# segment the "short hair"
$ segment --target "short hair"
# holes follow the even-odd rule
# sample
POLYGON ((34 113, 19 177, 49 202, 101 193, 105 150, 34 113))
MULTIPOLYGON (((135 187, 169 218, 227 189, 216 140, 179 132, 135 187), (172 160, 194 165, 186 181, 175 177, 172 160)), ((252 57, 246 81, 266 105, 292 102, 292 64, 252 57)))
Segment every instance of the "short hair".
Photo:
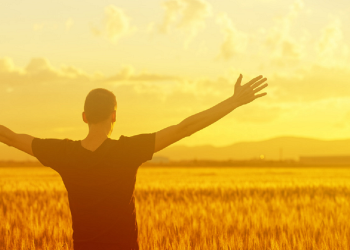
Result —
POLYGON ((117 106, 116 96, 110 91, 106 89, 101 88, 97 88, 90 91, 86 98, 84 106, 84 110, 88 123, 90 123, 95 124, 106 120, 112 113, 116 108, 117 106))

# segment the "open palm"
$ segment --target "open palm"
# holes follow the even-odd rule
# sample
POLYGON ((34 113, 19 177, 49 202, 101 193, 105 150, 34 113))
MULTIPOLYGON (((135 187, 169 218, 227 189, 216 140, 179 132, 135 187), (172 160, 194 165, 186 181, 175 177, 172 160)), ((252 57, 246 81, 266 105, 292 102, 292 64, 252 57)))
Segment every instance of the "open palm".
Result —
POLYGON ((260 97, 267 95, 267 92, 263 93, 257 94, 259 92, 263 89, 267 87, 269 85, 266 83, 267 79, 268 78, 264 78, 261 75, 253 79, 247 83, 243 85, 241 85, 241 84, 243 77, 244 76, 240 75, 235 85, 233 98, 237 104, 241 106, 242 105, 247 104, 260 97))

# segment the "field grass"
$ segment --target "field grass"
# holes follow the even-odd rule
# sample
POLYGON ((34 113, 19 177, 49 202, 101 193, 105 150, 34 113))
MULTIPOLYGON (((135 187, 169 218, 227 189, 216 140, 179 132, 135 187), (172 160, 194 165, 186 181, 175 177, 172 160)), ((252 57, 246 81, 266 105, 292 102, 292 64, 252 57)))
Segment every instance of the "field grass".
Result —
MULTIPOLYGON (((174 167, 170 168, 141 167, 137 176, 136 195, 137 216, 139 227, 140 248, 144 250, 153 249, 254 249, 269 250, 296 249, 300 250, 317 249, 343 250, 350 249, 350 169, 344 168, 195 168, 174 167)), ((71 232, 71 219, 69 214, 67 195, 59 176, 50 168, 0 168, 0 250, 33 249, 72 249, 71 232)))

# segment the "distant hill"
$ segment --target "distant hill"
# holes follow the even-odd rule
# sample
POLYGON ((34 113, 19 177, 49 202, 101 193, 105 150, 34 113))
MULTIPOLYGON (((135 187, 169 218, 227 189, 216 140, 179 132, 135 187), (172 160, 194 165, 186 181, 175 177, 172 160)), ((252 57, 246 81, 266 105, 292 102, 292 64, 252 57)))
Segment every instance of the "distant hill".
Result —
POLYGON ((350 155, 350 139, 329 141, 297 137, 279 137, 273 139, 255 142, 241 142, 233 144, 229 146, 221 147, 215 147, 210 145, 189 147, 187 146, 172 146, 161 151, 154 155, 167 157, 172 160, 208 159, 209 160, 229 160, 227 159, 240 160, 259 158, 262 154, 268 160, 291 159, 298 160, 300 156, 331 156, 350 155))
MULTIPOLYGON (((273 139, 255 142, 241 142, 223 147, 216 147, 207 145, 191 147, 185 146, 171 146, 155 154, 156 157, 167 157, 172 160, 190 160, 194 159, 215 160, 226 160, 230 159, 235 160, 242 160, 258 158, 263 154, 267 160, 291 159, 298 160, 300 156, 350 156, 350 139, 342 140, 335 140, 329 141, 297 137, 279 137, 273 139)), ((2 145, 0 147, 0 160, 12 160, 21 161, 34 160, 34 158, 13 148, 2 145)))

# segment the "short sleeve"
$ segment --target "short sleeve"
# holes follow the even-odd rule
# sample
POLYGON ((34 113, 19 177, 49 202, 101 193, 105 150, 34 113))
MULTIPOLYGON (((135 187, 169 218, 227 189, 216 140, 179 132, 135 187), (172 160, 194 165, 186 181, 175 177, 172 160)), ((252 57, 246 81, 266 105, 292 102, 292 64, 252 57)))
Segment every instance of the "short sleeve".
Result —
POLYGON ((154 153, 155 145, 155 139, 156 133, 151 133, 147 134, 141 134, 129 137, 127 136, 120 136, 120 142, 122 143, 124 158, 127 160, 134 162, 142 163, 152 159, 154 153))
POLYGON ((59 165, 62 159, 62 154, 64 151, 64 140, 56 139, 46 139, 34 138, 32 142, 32 148, 33 154, 39 161, 39 162, 45 166, 50 167, 55 167, 59 165))

